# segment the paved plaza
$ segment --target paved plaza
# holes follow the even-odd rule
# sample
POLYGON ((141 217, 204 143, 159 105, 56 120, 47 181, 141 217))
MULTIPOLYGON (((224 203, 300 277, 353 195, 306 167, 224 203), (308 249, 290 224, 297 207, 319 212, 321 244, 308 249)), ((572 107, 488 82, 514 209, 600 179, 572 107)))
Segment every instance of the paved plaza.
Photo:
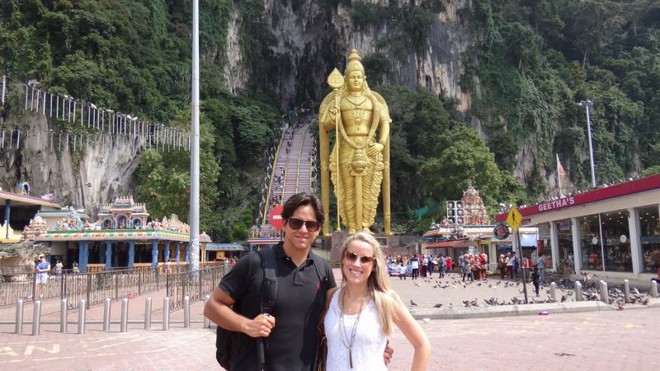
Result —
MULTIPOLYGON (((618 310, 610 306, 592 306, 588 311, 576 312, 562 310, 559 304, 535 304, 523 315, 512 316, 513 306, 502 306, 509 312, 493 313, 494 308, 463 308, 463 301, 494 297, 509 300, 512 295, 522 295, 515 284, 494 288, 487 286, 500 280, 495 279, 481 285, 450 285, 443 289, 434 280, 414 282, 392 278, 392 284, 407 305, 412 300, 418 305, 411 308, 430 338, 434 350, 430 370, 504 370, 513 369, 534 370, 569 369, 602 370, 659 370, 658 345, 660 341, 660 326, 656 323, 660 315, 660 300, 653 298, 648 306, 630 305, 618 310), (449 312, 474 311, 473 318, 450 319, 449 312), (438 310, 433 305, 446 303, 438 310), (435 316, 424 315, 432 309, 435 316), (450 302, 454 308, 446 310, 450 302)), ((203 328, 202 302, 191 305, 191 327, 184 329, 181 309, 172 313, 169 331, 162 331, 162 293, 154 293, 152 297, 154 309, 151 330, 144 330, 144 298, 139 297, 130 301, 128 332, 120 332, 119 317, 121 302, 113 303, 111 331, 105 333, 102 328, 103 306, 96 306, 87 311, 86 334, 77 335, 77 324, 69 323, 68 333, 60 333, 58 305, 60 301, 45 302, 40 336, 31 336, 31 324, 24 325, 22 336, 15 334, 14 307, 0 309, 0 370, 163 370, 219 370, 215 358, 215 329, 203 328)), ((412 356, 412 349, 398 329, 390 339, 395 352, 390 370, 408 370, 412 356)), ((25 321, 32 321, 29 302, 26 306, 25 321)), ((73 312, 69 317, 75 322, 76 316, 73 312)))

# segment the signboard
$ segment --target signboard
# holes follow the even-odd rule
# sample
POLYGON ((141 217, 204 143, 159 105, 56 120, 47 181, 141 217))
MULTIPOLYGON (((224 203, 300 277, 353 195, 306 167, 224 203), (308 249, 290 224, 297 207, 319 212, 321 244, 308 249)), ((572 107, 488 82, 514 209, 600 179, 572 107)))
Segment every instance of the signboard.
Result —
POLYGON ((276 228, 282 230, 283 228, 284 220, 282 219, 283 205, 276 205, 271 211, 269 215, 269 220, 271 225, 276 228))
POLYGON ((494 233, 495 237, 499 240, 503 240, 509 237, 509 228, 505 223, 501 223, 501 222, 496 225, 494 229, 494 233))
POLYGON ((509 225, 516 231, 518 230, 522 222, 523 218, 521 214, 516 208, 512 207, 509 212, 506 220, 509 225))

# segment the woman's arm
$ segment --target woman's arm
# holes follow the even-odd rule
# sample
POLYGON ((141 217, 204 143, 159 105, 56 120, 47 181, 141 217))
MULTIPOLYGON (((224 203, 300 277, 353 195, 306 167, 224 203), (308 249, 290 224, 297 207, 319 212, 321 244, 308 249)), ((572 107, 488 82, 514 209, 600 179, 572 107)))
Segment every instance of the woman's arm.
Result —
POLYGON ((411 370, 414 371, 423 371, 427 370, 431 352, 431 345, 425 332, 400 301, 397 301, 394 305, 394 322, 414 348, 414 355, 411 370))

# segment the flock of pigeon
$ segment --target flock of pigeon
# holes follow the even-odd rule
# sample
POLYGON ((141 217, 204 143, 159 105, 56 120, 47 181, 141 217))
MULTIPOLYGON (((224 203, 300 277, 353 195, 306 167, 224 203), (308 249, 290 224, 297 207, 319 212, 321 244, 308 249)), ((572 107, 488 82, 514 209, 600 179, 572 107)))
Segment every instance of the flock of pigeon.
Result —
MULTIPOLYGON (((437 279, 423 278, 412 282, 416 286, 429 286, 434 289, 444 290, 448 289, 461 288, 465 289, 477 287, 494 289, 501 288, 517 288, 520 294, 524 294, 521 282, 488 279, 481 281, 463 281, 459 279, 437 279)), ((527 284, 528 299, 527 303, 531 304, 578 301, 576 297, 575 282, 565 279, 558 279, 555 283, 555 299, 551 296, 550 284, 542 285, 545 294, 543 298, 534 296, 534 289, 531 284, 527 284)), ((627 303, 623 287, 608 286, 608 304, 612 305, 621 310, 628 304, 635 304, 648 305, 651 297, 650 293, 646 291, 641 291, 637 288, 631 287, 627 303)), ((513 296, 509 299, 489 295, 483 298, 476 297, 472 300, 462 300, 462 308, 478 307, 482 308, 496 306, 525 304, 525 300, 517 296, 513 296)), ((582 289, 582 301, 602 301, 598 282, 591 279, 596 275, 584 273, 581 281, 582 289)), ((414 300, 410 299, 409 306, 414 307, 419 306, 414 300)), ((445 304, 437 303, 432 308, 442 308, 445 304)), ((454 308, 454 303, 450 302, 446 308, 454 308)))

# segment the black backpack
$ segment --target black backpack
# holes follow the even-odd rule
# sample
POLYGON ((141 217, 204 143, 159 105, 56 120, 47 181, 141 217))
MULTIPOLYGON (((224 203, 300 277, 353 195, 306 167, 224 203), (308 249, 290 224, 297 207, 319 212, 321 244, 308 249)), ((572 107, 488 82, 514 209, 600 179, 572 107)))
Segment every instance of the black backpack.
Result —
MULTIPOLYGON (((277 289, 276 264, 274 248, 258 251, 264 277, 261 290, 261 313, 268 313, 272 311, 275 303, 275 297, 277 289)), ((231 359, 232 349, 235 333, 219 326, 217 327, 216 350, 216 358, 219 364, 227 370, 229 370, 231 359)), ((233 307, 234 311, 240 312, 240 303, 236 302, 233 307)), ((260 351, 263 351, 263 341, 259 345, 260 351)))

